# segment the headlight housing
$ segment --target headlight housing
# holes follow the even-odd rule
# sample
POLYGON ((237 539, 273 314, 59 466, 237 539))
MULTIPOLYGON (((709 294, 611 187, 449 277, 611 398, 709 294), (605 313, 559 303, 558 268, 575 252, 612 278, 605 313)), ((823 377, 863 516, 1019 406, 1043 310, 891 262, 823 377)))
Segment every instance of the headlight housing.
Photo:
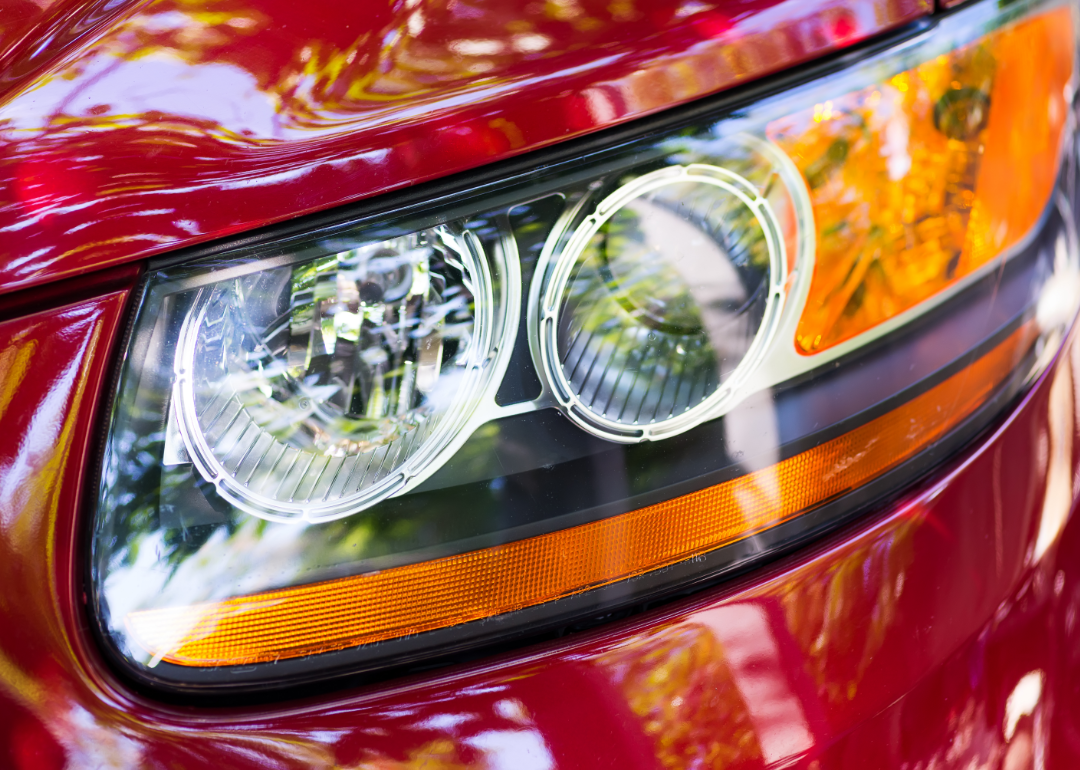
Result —
POLYGON ((279 686, 395 665, 559 626, 686 590, 776 553, 847 519, 909 482, 982 429, 1054 356, 1080 302, 1075 206, 1062 167, 1072 170, 1075 7, 1061 3, 978 4, 940 20, 935 27, 775 95, 672 116, 588 152, 423 206, 345 221, 191 262, 155 267, 142 287, 113 405, 92 537, 91 576, 94 615, 107 648, 130 675, 176 691, 279 686))

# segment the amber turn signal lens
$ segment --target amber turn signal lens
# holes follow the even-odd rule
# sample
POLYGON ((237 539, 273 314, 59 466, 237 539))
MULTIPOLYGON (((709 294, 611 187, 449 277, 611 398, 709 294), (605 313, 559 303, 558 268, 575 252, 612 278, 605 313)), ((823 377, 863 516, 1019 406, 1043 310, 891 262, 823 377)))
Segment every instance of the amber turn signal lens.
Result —
POLYGON ((1029 322, 975 362, 892 411, 830 441, 751 474, 665 502, 603 520, 499 546, 367 574, 196 605, 133 612, 125 619, 132 637, 158 661, 200 667, 267 662, 341 649, 453 626, 544 603, 670 565, 732 543, 782 523, 867 482, 908 459, 958 425, 991 395, 1029 348, 1038 331, 1029 322))
POLYGON ((1072 77, 1075 42, 1071 9, 1063 6, 1001 30, 873 86, 817 104, 811 109, 771 123, 767 134, 796 162, 809 188, 817 232, 817 254, 808 298, 796 331, 796 349, 810 355, 866 332, 950 287, 1003 253, 1032 229, 1047 206, 1058 170, 1072 77))

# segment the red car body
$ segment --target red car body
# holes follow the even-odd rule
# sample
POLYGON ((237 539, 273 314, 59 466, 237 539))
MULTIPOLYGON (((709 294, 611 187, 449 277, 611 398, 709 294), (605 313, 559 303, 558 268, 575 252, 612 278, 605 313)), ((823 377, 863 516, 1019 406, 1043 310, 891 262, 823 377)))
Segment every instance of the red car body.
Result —
POLYGON ((112 672, 90 632, 84 581, 89 480, 132 291, 146 258, 468 171, 682 104, 888 33, 934 12, 924 0, 721 0, 715 3, 514 2, 499 4, 397 2, 378 9, 324 0, 317 3, 29 2, 0 2, 0 457, 0 764, 5 768, 678 768, 717 767, 897 768, 1080 767, 1080 528, 1072 515, 1079 482, 1080 342, 1073 337, 1037 383, 981 437, 890 503, 812 545, 710 590, 563 638, 399 679, 240 706, 177 705, 135 689, 112 672))

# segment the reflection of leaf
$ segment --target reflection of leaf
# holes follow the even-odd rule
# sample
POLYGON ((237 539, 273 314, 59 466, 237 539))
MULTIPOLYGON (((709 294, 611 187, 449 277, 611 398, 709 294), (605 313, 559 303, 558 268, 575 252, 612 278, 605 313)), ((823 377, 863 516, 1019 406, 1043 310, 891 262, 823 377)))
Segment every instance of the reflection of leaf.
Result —
POLYGON ((693 767, 722 768, 736 761, 752 763, 761 759, 761 753, 745 703, 726 664, 722 647, 711 630, 700 626, 684 625, 663 628, 633 637, 631 642, 601 656, 602 664, 626 697, 633 712, 643 720, 645 732, 655 743, 657 755, 663 766, 671 769, 693 767))
POLYGON ((459 747, 455 741, 443 738, 431 741, 409 751, 406 759, 395 759, 388 757, 369 757, 356 766, 354 770, 481 770, 490 766, 484 756, 479 756, 476 761, 467 763, 461 759, 459 747))

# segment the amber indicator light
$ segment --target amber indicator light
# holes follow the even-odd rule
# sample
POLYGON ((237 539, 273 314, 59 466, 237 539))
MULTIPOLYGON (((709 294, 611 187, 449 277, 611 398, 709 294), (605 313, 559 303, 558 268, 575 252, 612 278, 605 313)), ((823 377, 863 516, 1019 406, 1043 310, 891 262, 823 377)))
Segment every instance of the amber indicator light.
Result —
POLYGON ((1055 181, 1069 107, 1067 90, 1073 71, 1075 44, 1071 8, 1062 7, 1003 29, 868 88, 842 95, 769 124, 768 135, 795 161, 807 184, 815 218, 817 253, 808 299, 797 328, 795 346, 800 353, 813 354, 859 335, 938 294, 1002 254, 1031 230, 1042 214, 1055 181))

